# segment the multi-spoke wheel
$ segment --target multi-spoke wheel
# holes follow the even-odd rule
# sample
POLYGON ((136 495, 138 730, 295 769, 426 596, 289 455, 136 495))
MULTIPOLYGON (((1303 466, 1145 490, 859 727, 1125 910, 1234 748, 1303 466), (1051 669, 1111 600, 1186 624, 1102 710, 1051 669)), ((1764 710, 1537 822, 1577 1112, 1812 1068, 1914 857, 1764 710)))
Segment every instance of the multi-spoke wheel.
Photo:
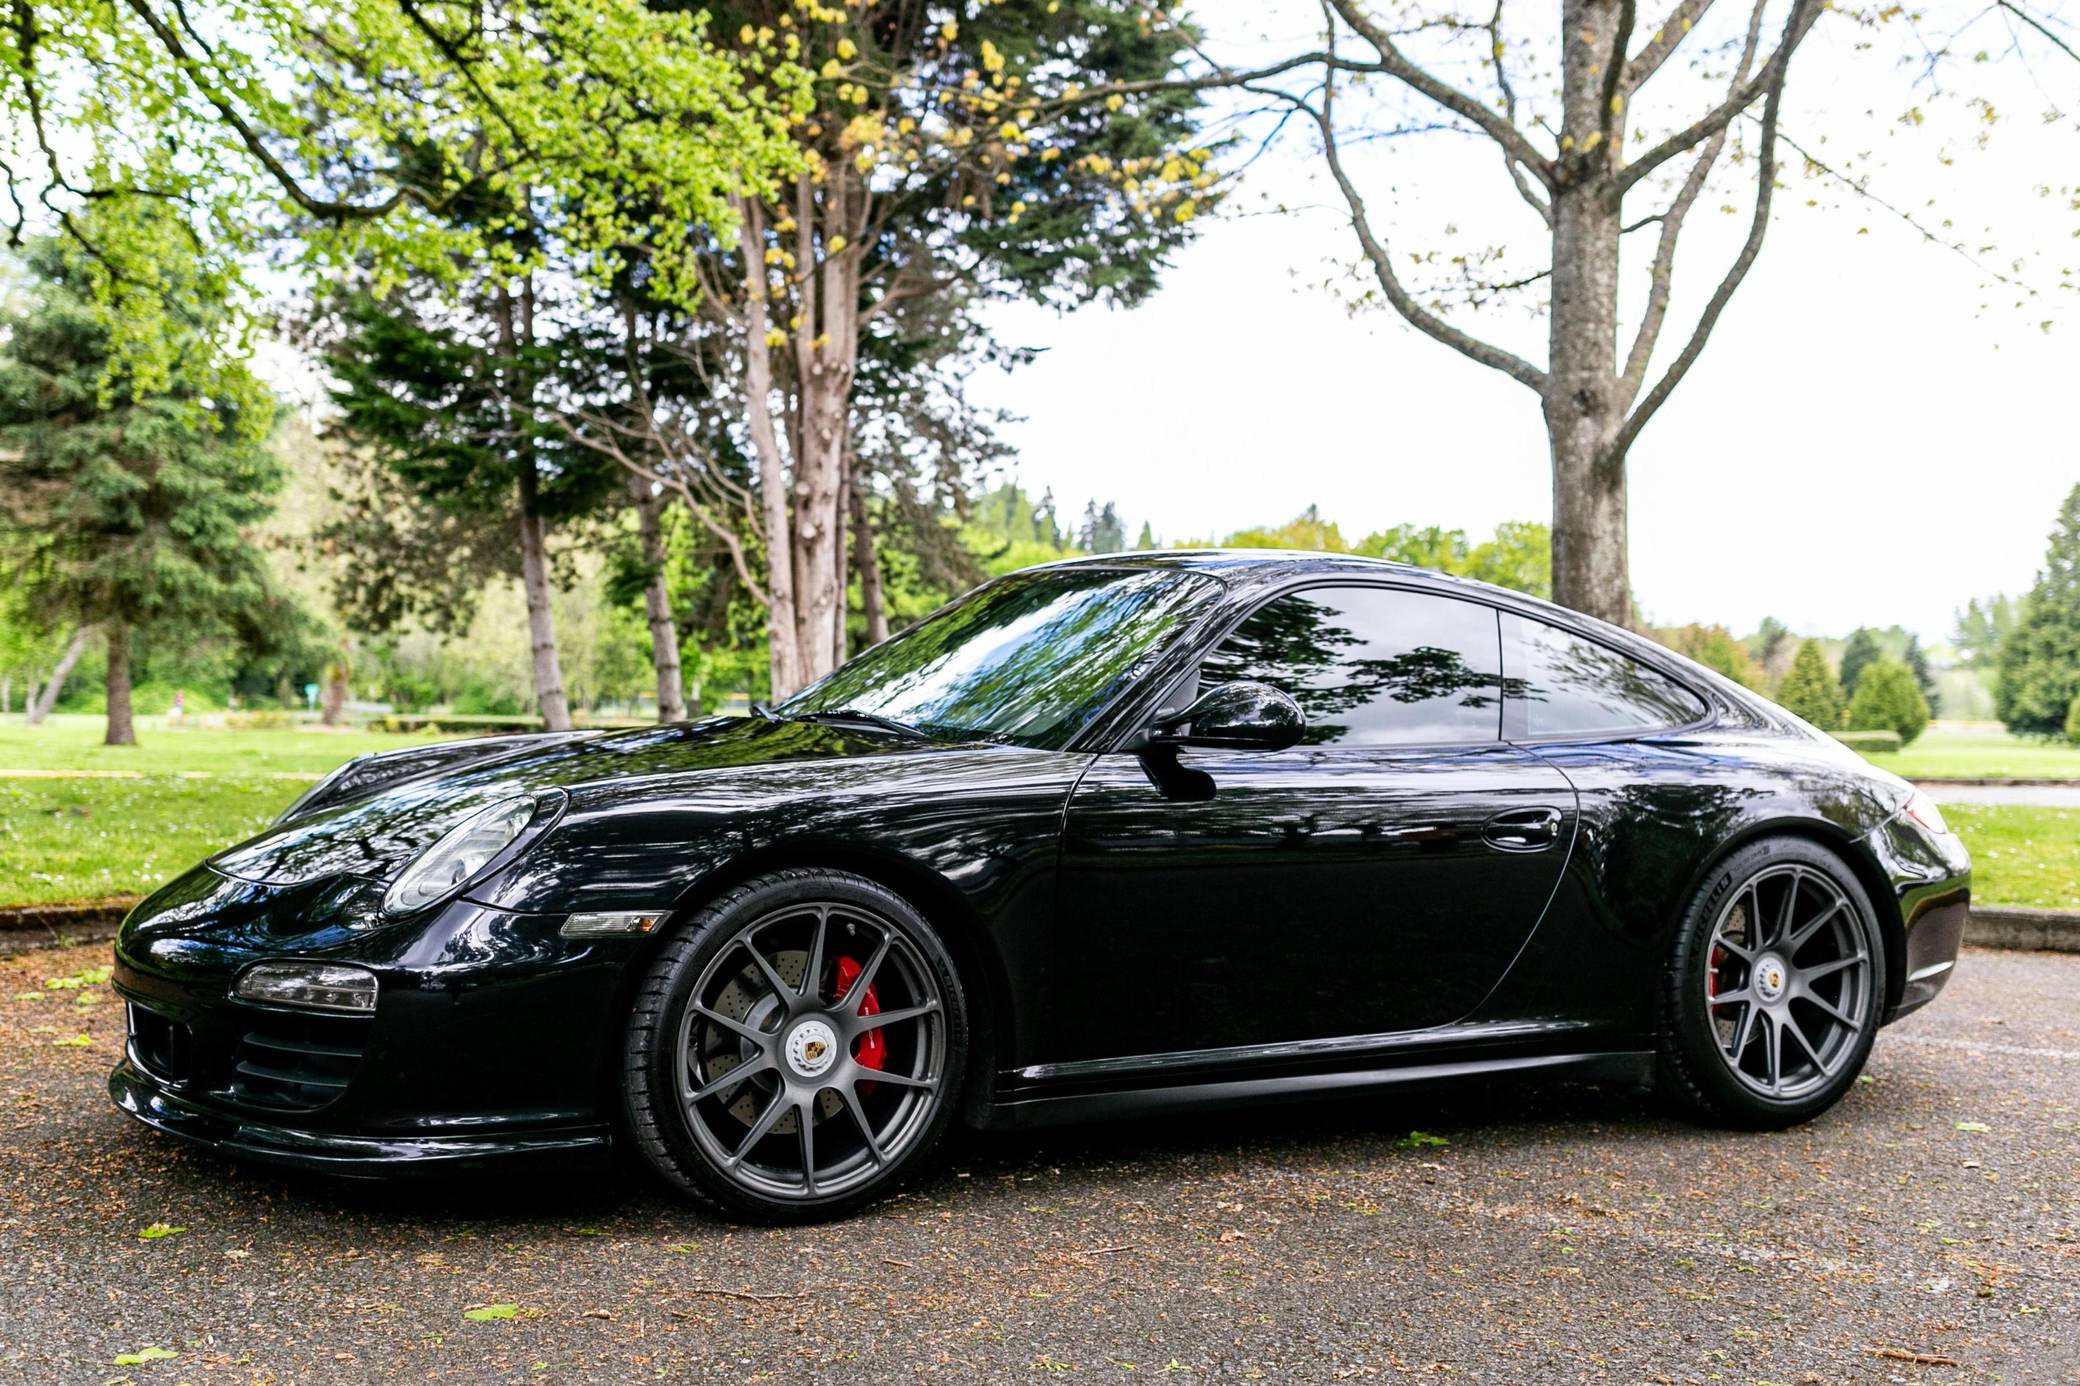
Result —
POLYGON ((1744 847, 1715 872, 1687 913, 1673 954, 1666 995, 1660 1071, 1665 1087, 1692 1109, 1717 1120, 1751 1126, 1780 1126, 1807 1119, 1833 1103, 1853 1082, 1869 1052, 1884 1005, 1884 943, 1866 894, 1842 862, 1817 845, 1800 839, 1773 839, 1744 847))
POLYGON ((704 910, 665 946, 638 997, 630 1028, 627 1097, 636 1142, 668 1179, 732 1212, 780 1220, 827 1216, 879 1192, 935 1142, 951 1110, 965 1055, 965 1011, 954 967, 936 936, 908 903, 872 882, 837 871, 786 871, 751 881, 704 910))

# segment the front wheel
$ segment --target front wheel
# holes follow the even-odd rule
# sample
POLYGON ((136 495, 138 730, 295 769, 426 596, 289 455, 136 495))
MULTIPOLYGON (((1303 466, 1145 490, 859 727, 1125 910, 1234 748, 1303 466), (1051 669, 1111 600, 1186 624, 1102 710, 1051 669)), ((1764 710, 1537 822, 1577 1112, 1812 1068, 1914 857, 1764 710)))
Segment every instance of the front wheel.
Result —
POLYGON ((958 976, 938 936, 907 902, 874 882, 840 871, 788 869, 747 882, 699 912, 661 951, 638 994, 628 1030, 624 1089, 630 1128, 648 1162, 679 1188, 726 1214, 758 1221, 795 1222, 835 1216, 887 1191, 932 1149, 954 1110, 967 1050, 966 1006, 958 976))
POLYGON ((1854 1083, 1870 1052, 1884 1004, 1885 943, 1867 894, 1836 855, 1807 840, 1780 838, 1749 844, 1721 863, 1686 911, 1665 977, 1657 1084, 1695 1117, 1750 1129, 1777 1129, 1810 1119, 1834 1104, 1854 1083))

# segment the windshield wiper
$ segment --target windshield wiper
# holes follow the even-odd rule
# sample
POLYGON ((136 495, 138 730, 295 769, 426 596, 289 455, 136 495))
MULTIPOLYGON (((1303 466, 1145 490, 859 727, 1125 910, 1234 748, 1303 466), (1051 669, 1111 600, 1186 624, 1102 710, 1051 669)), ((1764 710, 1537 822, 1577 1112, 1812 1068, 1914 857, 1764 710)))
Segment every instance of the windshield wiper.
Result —
POLYGON ((835 709, 786 714, 789 719, 824 724, 854 723, 867 725, 916 739, 928 741, 934 739, 930 734, 910 724, 872 712, 853 709, 835 709))

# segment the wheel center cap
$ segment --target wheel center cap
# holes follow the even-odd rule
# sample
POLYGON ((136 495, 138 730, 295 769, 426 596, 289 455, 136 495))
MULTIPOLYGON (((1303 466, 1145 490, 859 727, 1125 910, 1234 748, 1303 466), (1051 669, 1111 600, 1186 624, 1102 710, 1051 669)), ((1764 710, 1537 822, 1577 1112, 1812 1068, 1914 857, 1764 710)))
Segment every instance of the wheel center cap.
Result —
POLYGON ((800 1076, 806 1078, 819 1077, 830 1069, 838 1057, 839 1045, 835 1030, 822 1020, 808 1019, 799 1024, 789 1035, 785 1044, 786 1057, 791 1068, 800 1076))
POLYGON ((1753 984, 1757 997, 1765 1003, 1774 1003, 1782 998, 1788 986, 1789 970, 1783 960, 1773 954, 1765 954, 1755 962, 1753 973, 1753 984))

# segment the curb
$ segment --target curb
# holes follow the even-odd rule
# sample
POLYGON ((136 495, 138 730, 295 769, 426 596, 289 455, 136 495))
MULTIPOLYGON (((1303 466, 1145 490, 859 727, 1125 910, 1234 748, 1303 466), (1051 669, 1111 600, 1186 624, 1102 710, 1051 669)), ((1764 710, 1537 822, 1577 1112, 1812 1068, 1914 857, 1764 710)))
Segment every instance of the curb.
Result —
POLYGON ((0 956, 43 948, 69 946, 112 938, 122 920, 141 897, 132 896, 83 903, 0 907, 0 956))
POLYGON ((1985 948, 2080 953, 2080 911, 2059 911, 1990 906, 1970 909, 1964 941, 1969 945, 1985 948))

